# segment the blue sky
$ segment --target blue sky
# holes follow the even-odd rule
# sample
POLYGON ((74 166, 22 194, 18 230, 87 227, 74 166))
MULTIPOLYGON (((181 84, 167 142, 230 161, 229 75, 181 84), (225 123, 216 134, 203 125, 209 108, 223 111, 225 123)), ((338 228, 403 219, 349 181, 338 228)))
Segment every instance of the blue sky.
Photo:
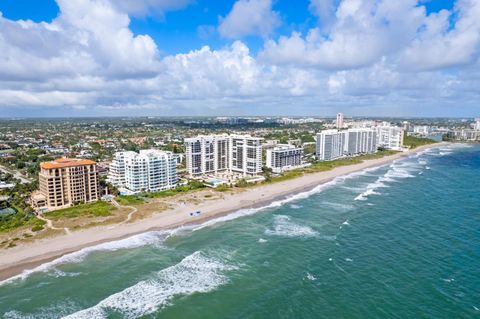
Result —
POLYGON ((0 109, 5 116, 178 115, 272 114, 301 115, 330 115, 339 110, 352 115, 447 116, 473 116, 480 112, 478 87, 480 38, 479 5, 477 0, 443 0, 394 2, 387 0, 236 0, 229 1, 195 0, 1 0, 0 5, 0 82, 0 109))

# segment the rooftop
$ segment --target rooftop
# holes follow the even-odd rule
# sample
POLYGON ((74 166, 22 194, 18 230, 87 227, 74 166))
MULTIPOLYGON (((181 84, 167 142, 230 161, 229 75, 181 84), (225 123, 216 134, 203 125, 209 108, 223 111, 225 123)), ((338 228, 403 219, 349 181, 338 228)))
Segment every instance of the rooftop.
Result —
POLYGON ((40 167, 44 169, 49 169, 62 168, 79 166, 96 164, 97 163, 91 160, 81 159, 65 158, 61 158, 53 161, 48 162, 44 162, 40 164, 40 167))

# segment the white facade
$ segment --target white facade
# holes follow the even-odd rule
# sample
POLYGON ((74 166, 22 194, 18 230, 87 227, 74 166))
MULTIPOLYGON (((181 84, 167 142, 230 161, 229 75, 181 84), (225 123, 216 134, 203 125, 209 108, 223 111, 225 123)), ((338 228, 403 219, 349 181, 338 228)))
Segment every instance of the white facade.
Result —
POLYGON ((138 153, 134 152, 117 152, 111 165, 108 180, 117 187, 126 189, 129 193, 148 192, 153 192, 171 189, 175 187, 178 181, 176 167, 176 159, 173 153, 152 149, 147 150, 142 150, 138 153))
POLYGON ((480 118, 477 118, 475 119, 474 130, 479 131, 480 131, 480 118))
POLYGON ((346 152, 349 155, 363 154, 372 153, 376 152, 377 148, 376 133, 375 129, 368 128, 350 129, 347 131, 346 152))
POLYGON ((186 166, 188 171, 191 176, 197 176, 209 174, 216 174, 217 172, 224 171, 229 169, 229 161, 230 137, 224 133, 220 135, 215 135, 203 136, 203 135, 193 138, 188 138, 184 140, 186 152, 185 154, 186 158, 186 166))
POLYGON ((262 169, 262 138, 258 138, 247 135, 230 135, 223 134, 219 135, 199 136, 193 138, 189 138, 185 139, 186 158, 187 170, 192 178, 210 174, 214 175, 224 171, 240 173, 244 175, 255 175, 261 173, 262 169))
POLYGON ((256 175, 262 172, 262 144, 263 138, 259 138, 248 135, 230 135, 230 170, 245 175, 256 175))
POLYGON ((272 169, 273 173, 279 173, 290 169, 294 169, 302 166, 303 148, 288 144, 280 144, 275 147, 266 151, 266 166, 272 169))
POLYGON ((429 135, 430 131, 430 127, 425 125, 421 125, 423 126, 414 126, 413 131, 413 132, 417 134, 426 136, 429 135))
POLYGON ((340 129, 344 127, 344 117, 343 113, 337 113, 336 118, 336 127, 340 129))
POLYGON ((317 133, 316 150, 316 155, 318 160, 333 160, 345 156, 351 156, 361 154, 374 153, 377 149, 377 145, 376 130, 371 128, 356 128, 358 129, 340 130, 325 130, 317 133))
POLYGON ((345 155, 346 135, 346 131, 330 130, 324 130, 317 134, 316 156, 318 160, 333 160, 337 158, 341 157, 345 155))
POLYGON ((396 150, 400 150, 403 148, 403 144, 404 132, 403 128, 392 126, 376 126, 377 134, 377 147, 382 147, 387 149, 396 150))

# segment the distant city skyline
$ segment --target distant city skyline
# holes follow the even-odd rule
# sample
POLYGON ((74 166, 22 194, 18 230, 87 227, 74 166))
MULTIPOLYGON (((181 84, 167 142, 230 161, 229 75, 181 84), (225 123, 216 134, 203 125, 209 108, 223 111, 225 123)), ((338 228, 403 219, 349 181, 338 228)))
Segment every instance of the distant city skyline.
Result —
POLYGON ((399 1, 377 0, 240 0, 216 1, 212 0, 4 0, 0 4, 0 118, 15 117, 166 116, 335 116, 339 111, 347 116, 438 117, 478 117, 480 110, 480 2, 475 0, 411 0, 399 1))

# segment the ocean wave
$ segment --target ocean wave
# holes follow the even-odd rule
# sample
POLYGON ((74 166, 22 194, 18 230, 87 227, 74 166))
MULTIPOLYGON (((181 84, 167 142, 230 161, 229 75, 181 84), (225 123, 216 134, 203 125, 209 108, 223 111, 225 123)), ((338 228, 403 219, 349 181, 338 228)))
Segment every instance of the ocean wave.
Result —
POLYGON ((312 229, 311 227, 294 223, 289 216, 281 215, 276 215, 274 218, 274 225, 273 229, 269 229, 265 231, 265 234, 269 235, 287 237, 313 237, 318 235, 318 232, 312 229))
POLYGON ((305 278, 306 279, 312 281, 314 281, 318 279, 313 275, 311 273, 307 272, 307 274, 305 278))
POLYGON ((67 315, 78 309, 78 306, 73 302, 69 300, 65 300, 60 302, 57 302, 52 305, 36 308, 33 313, 27 313, 15 310, 11 310, 3 314, 1 318, 8 319, 44 319, 59 318, 67 315))
POLYGON ((239 268, 209 257, 203 253, 198 251, 186 257, 179 263, 160 271, 151 279, 142 281, 120 292, 114 294, 106 298, 94 306, 74 313, 62 318, 69 319, 77 319, 108 318, 111 312, 118 313, 124 318, 136 318, 154 313, 169 304, 175 296, 184 295, 190 295, 196 293, 206 293, 212 291, 228 282, 228 278, 225 273, 239 268))
POLYGON ((323 200, 322 205, 332 208, 332 209, 344 212, 354 209, 354 206, 350 204, 337 203, 335 202, 324 201, 323 200))
POLYGON ((171 234, 172 230, 166 230, 164 231, 152 231, 136 235, 120 240, 108 242, 93 246, 87 247, 75 252, 64 255, 52 261, 42 264, 35 268, 23 271, 21 274, 14 276, 0 282, 0 286, 9 283, 19 280, 27 279, 33 273, 45 272, 53 270, 59 272, 55 267, 63 264, 72 263, 78 263, 83 261, 86 257, 92 253, 97 252, 114 251, 122 249, 128 249, 137 248, 148 245, 157 244, 161 242, 171 234))
POLYGON ((200 224, 188 225, 166 230, 148 232, 122 239, 84 248, 76 252, 70 253, 32 269, 25 270, 20 274, 9 278, 0 282, 0 286, 6 284, 25 279, 34 273, 45 272, 49 271, 62 264, 82 262, 86 257, 92 253, 106 251, 113 251, 121 249, 130 249, 150 245, 159 245, 165 240, 171 237, 193 232, 220 223, 251 215, 266 209, 279 207, 285 204, 298 200, 307 198, 337 184, 342 183, 347 180, 379 169, 386 165, 381 165, 337 177, 308 191, 296 194, 283 199, 258 208, 242 209, 227 215, 208 220, 200 224))
POLYGON ((415 162, 409 161, 407 160, 400 161, 395 161, 389 166, 390 168, 384 175, 379 177, 378 179, 371 183, 367 184, 364 191, 355 197, 354 201, 365 201, 369 196, 374 195, 380 195, 381 193, 377 191, 380 188, 386 188, 391 187, 385 183, 396 182, 400 179, 411 178, 416 176, 412 174, 419 171, 418 170, 423 168, 419 164, 419 160, 415 162))

